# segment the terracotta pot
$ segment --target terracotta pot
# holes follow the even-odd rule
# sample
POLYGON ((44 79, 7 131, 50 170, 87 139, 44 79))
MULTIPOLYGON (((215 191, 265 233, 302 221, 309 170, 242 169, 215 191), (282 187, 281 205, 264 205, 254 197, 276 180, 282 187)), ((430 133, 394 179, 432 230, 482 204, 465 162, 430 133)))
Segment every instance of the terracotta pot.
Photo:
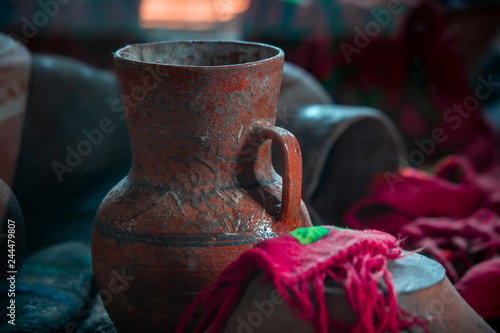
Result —
POLYGON ((119 50, 115 55, 116 69, 122 98, 126 106, 126 114, 131 141, 133 158, 130 174, 112 189, 102 203, 96 216, 92 239, 93 268, 99 289, 109 288, 118 273, 130 277, 131 282, 104 303, 112 321, 120 332, 173 332, 185 307, 191 303, 202 288, 215 281, 220 271, 243 251, 260 241, 310 224, 310 219, 301 198, 301 157, 298 143, 288 131, 273 126, 282 72, 284 54, 280 49, 262 44, 208 41, 204 42, 179 42, 132 45, 119 50), (284 167, 283 183, 272 168, 270 150, 271 140, 277 143, 281 150, 284 167))
MULTIPOLYGON (((455 332, 459 333, 480 332, 494 332, 482 318, 466 303, 446 277, 444 268, 438 263, 419 254, 414 254, 404 259, 388 262, 388 268, 393 276, 393 285, 396 290, 398 303, 403 309, 420 318, 428 320, 427 328, 434 333, 455 332)), ((291 312, 289 307, 279 295, 271 283, 261 284, 259 275, 254 278, 242 296, 240 302, 226 323, 223 332, 240 332, 263 333, 279 332, 296 333, 314 333, 315 329, 311 323, 298 318, 291 312)), ((326 280, 325 285, 325 301, 330 317, 342 323, 352 326, 356 321, 356 316, 343 290, 331 280, 326 280)), ((405 332, 425 332, 420 326, 415 325, 405 332)), ((346 330, 339 329, 339 333, 346 330)))
POLYGON ((283 72, 283 76, 277 110, 276 123, 278 126, 286 128, 293 120, 297 115, 301 108, 310 105, 329 105, 334 104, 332 97, 328 93, 322 86, 320 82, 304 69, 289 62, 285 62, 283 72))
POLYGON ((32 252, 58 242, 77 240, 90 244, 90 240, 92 224, 98 205, 110 187, 126 174, 130 165, 131 153, 128 132, 115 74, 66 57, 51 55, 33 54, 32 59, 32 68, 24 127, 13 189, 23 208, 26 221, 37 221, 29 226, 30 231, 26 236, 27 251, 32 252), (50 195, 46 194, 50 188, 50 195))
POLYGON ((0 33, 0 179, 4 180, 10 187, 12 185, 20 143, 27 97, 28 93, 28 83, 30 71, 31 61, 30 55, 28 51, 23 45, 9 37, 0 33))

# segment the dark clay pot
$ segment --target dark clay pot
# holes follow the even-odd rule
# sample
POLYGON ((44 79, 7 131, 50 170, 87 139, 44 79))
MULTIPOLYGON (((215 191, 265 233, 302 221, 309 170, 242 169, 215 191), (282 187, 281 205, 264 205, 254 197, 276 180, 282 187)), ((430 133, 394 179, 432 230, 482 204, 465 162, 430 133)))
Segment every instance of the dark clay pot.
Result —
POLYGON ((93 270, 99 289, 111 288, 117 274, 126 275, 131 281, 123 288, 114 287, 117 291, 105 307, 119 332, 173 332, 185 307, 191 303, 202 288, 215 281, 220 271, 241 253, 258 242, 310 224, 310 219, 301 198, 301 157, 298 143, 289 131, 273 126, 282 73, 284 54, 280 49, 262 44, 210 41, 206 42, 175 42, 126 46, 115 54, 116 69, 132 144, 133 161, 130 174, 112 189, 102 203, 96 216, 92 239, 93 270), (272 168, 270 150, 271 140, 277 143, 281 150, 284 172, 282 181, 272 168))
POLYGON ((28 82, 30 73, 31 59, 30 53, 25 46, 6 35, 0 33, 0 177, 7 185, 11 186, 15 172, 21 139, 27 97, 28 95, 28 82))
POLYGON ((363 197, 367 192, 375 174, 389 174, 397 172, 406 149, 396 126, 381 112, 372 108, 335 105, 307 105, 293 110, 293 116, 286 128, 294 134, 299 142, 303 153, 303 197, 314 220, 315 224, 341 224, 343 215, 348 208, 363 197))

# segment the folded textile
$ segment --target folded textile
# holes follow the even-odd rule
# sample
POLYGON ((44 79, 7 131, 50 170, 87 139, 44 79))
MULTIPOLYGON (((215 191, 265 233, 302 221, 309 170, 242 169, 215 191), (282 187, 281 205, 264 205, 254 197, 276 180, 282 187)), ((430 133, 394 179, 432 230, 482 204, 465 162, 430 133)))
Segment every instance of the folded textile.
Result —
POLYGON ((319 333, 329 332, 342 325, 329 318, 325 303, 324 284, 326 278, 331 278, 344 288, 348 299, 358 319, 351 332, 398 332, 402 329, 418 324, 425 329, 425 322, 410 315, 398 306, 390 274, 386 265, 388 260, 400 258, 402 251, 396 238, 383 232, 369 230, 359 231, 329 227, 318 226, 307 228, 301 228, 277 238, 266 240, 243 253, 221 273, 216 283, 203 290, 195 302, 186 309, 176 332, 181 333, 193 315, 198 305, 203 305, 205 309, 204 316, 194 332, 205 332, 210 333, 221 332, 224 324, 237 304, 244 289, 257 272, 263 271, 262 280, 271 281, 276 289, 296 316, 311 322, 319 333), (378 280, 383 280, 388 288, 385 292, 378 289, 378 280))
MULTIPOLYGON (((372 193, 353 206, 345 215, 346 222, 351 227, 358 229, 368 227, 388 232, 396 235, 402 225, 406 225, 416 218, 423 216, 430 216, 434 217, 445 216, 456 218, 463 218, 468 216, 481 206, 484 200, 485 194, 473 181, 468 162, 464 159, 458 157, 452 159, 457 167, 463 164, 463 169, 455 172, 439 172, 435 175, 431 175, 422 171, 408 167, 404 168, 396 175, 387 173, 382 175, 378 175, 373 185, 372 193), (390 208, 383 210, 374 210, 373 206, 390 208), (371 211, 379 214, 363 214, 370 207, 371 211), (456 174, 460 175, 459 179, 453 179, 456 174), (367 220, 363 219, 360 215, 367 216, 367 220)), ((448 165, 452 158, 448 158, 442 163, 448 165)))
POLYGON ((89 315, 87 319, 84 320, 80 326, 81 333, 117 333, 116 328, 115 328, 104 307, 103 301, 101 297, 97 296, 93 305, 89 310, 89 315))
POLYGON ((498 300, 498 295, 500 295, 500 258, 497 257, 483 262, 470 269, 455 286, 461 295, 467 302, 478 314, 486 320, 494 320, 500 318, 500 303, 498 300))
POLYGON ((2 312, 2 318, 6 318, 4 312, 11 299, 15 299, 15 325, 8 323, 0 324, 0 332, 62 332, 75 330, 84 318, 78 315, 79 309, 86 304, 87 299, 91 293, 93 278, 89 249, 81 243, 67 243, 48 248, 38 252, 25 261, 22 271, 16 276, 15 285, 15 297, 8 299, 6 291, 2 291, 0 301, 2 312))
POLYGON ((450 156, 441 161, 437 166, 434 175, 406 167, 397 175, 379 175, 371 194, 350 208, 344 216, 347 226, 357 229, 369 228, 385 231, 402 239, 405 245, 410 248, 421 248, 444 266, 451 281, 456 282, 466 271, 477 263, 497 256, 500 245, 500 224, 498 198, 500 190, 500 178, 496 178, 493 169, 492 174, 476 174, 467 159, 457 156, 450 156))
POLYGON ((39 251, 27 259, 15 280, 15 296, 9 298, 6 289, 11 287, 1 284, 0 294, 1 318, 6 318, 5 310, 13 298, 15 302, 15 320, 10 323, 1 321, 0 332, 35 332, 40 333, 85 332, 116 333, 115 329, 103 307, 102 301, 97 294, 97 288, 94 282, 91 263, 90 250, 87 246, 77 242, 70 242, 52 246, 39 251))
POLYGON ((500 179, 496 165, 484 173, 476 173, 467 159, 457 156, 449 156, 436 165, 435 174, 428 174, 422 171, 406 168, 396 175, 379 175, 371 194, 353 206, 344 216, 347 226, 358 229, 368 228, 386 231, 398 237, 408 249, 422 249, 422 254, 427 254, 442 264, 445 268, 449 279, 456 284, 458 291, 471 307, 486 319, 497 320, 500 316, 500 298, 490 296, 497 287, 500 268, 498 261, 500 246, 500 179))

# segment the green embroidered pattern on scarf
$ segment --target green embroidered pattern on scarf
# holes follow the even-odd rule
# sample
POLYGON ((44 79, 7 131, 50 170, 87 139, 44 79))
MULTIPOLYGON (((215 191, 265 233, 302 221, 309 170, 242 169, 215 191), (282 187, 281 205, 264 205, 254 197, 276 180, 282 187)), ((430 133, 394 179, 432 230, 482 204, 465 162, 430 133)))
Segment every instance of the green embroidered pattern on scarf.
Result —
POLYGON ((317 241, 328 234, 329 229, 321 226, 313 226, 315 227, 303 228, 299 228, 289 233, 298 240, 300 244, 305 245, 313 243, 317 241))

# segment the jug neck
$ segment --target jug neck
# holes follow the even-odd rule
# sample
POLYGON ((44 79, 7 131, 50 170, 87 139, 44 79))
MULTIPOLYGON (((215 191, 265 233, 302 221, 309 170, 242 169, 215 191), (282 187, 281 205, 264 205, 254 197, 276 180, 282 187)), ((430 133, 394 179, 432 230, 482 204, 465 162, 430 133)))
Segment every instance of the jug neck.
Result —
POLYGON ((182 127, 163 136, 160 128, 156 131, 146 130, 140 124, 134 123, 133 127, 137 127, 137 131, 131 130, 132 154, 132 166, 129 177, 137 182, 163 186, 177 184, 205 185, 214 184, 223 188, 232 188, 236 186, 252 186, 259 182, 265 182, 274 179, 271 158, 271 142, 260 143, 253 140, 252 133, 252 128, 237 133, 215 132, 214 128, 203 132, 202 136, 194 135, 191 131, 196 132, 193 125, 189 129, 182 127), (241 136, 239 142, 234 138, 237 134, 241 136))
POLYGON ((281 58, 254 69, 241 66, 197 67, 166 66, 133 62, 119 64, 117 71, 122 99, 124 103, 133 154, 132 170, 129 176, 137 181, 158 184, 167 184, 191 181, 197 177, 203 182, 219 182, 225 186, 233 186, 235 182, 246 183, 255 182, 260 176, 271 179, 272 173, 270 150, 270 142, 261 144, 253 141, 252 132, 256 121, 274 125, 275 113, 281 80, 283 62, 281 58))

